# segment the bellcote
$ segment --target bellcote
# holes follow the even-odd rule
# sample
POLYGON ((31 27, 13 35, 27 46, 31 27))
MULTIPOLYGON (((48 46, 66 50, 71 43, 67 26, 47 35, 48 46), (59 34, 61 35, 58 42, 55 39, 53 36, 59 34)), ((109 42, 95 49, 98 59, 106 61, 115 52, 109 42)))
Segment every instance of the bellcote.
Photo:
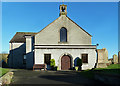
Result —
POLYGON ((62 4, 61 6, 60 4, 60 15, 59 13, 60 17, 62 15, 67 15, 67 5, 62 4))

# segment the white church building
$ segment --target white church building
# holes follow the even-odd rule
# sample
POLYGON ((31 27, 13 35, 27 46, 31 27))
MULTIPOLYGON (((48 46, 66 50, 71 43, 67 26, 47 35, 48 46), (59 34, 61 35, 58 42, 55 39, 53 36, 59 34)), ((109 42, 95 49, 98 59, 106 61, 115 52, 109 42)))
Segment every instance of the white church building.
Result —
POLYGON ((34 65, 40 65, 47 64, 46 68, 49 69, 50 69, 49 64, 50 66, 50 59, 54 59, 55 61, 55 66, 57 66, 59 70, 68 70, 76 66, 76 60, 77 58, 81 58, 82 60, 82 70, 90 69, 94 68, 96 61, 96 45, 92 45, 92 41, 91 40, 92 36, 86 31, 73 21, 67 16, 67 5, 63 5, 65 4, 61 5, 60 6, 60 10, 59 17, 40 31, 36 33, 28 32, 17 32, 14 36, 10 41, 9 43, 10 47, 10 52, 8 60, 9 67, 14 68, 24 68, 29 69, 33 68, 34 65))

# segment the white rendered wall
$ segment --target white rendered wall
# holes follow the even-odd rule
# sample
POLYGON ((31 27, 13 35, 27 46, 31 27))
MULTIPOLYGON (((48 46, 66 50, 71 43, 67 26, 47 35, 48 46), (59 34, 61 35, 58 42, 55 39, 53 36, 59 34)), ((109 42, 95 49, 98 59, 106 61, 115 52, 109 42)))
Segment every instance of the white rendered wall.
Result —
POLYGON ((9 43, 10 45, 10 49, 8 61, 9 67, 18 68, 23 68, 24 64, 23 66, 23 56, 25 53, 25 44, 23 43, 9 43))
POLYGON ((57 45, 72 45, 76 44, 81 45, 91 45, 91 36, 89 35, 74 23, 70 20, 64 15, 61 15, 60 17, 53 22, 43 29, 37 34, 35 36, 35 45, 54 45, 52 44, 57 45), (64 27, 67 29, 67 42, 65 43, 61 43, 60 40, 60 30, 63 26, 64 27))
POLYGON ((71 55, 73 60, 71 61, 73 61, 73 65, 71 66, 74 66, 74 61, 76 57, 77 57, 81 58, 81 54, 85 54, 83 53, 88 54, 88 63, 87 64, 83 64, 82 66, 82 70, 84 70, 94 68, 96 61, 96 53, 95 49, 35 49, 35 64, 44 64, 44 54, 51 54, 51 59, 55 59, 55 63, 57 67, 58 65, 60 71, 61 69, 61 58, 65 53, 66 55, 69 54, 71 55))
POLYGON ((26 54, 32 51, 32 40, 31 35, 30 37, 26 37, 26 54))
POLYGON ((25 43, 9 43, 9 50, 15 49, 20 47, 20 46, 24 44, 25 43))
POLYGON ((26 67, 27 69, 31 69, 32 68, 34 63, 33 62, 33 57, 32 44, 32 36, 25 36, 26 40, 26 67))

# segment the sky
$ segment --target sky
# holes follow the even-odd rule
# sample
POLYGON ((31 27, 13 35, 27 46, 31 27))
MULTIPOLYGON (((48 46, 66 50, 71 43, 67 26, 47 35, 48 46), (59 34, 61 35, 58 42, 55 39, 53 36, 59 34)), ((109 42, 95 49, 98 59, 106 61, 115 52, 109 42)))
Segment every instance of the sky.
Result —
MULTIPOLYGON (((98 43, 100 45, 96 48, 100 49, 105 48, 108 50, 108 58, 112 58, 113 53, 114 54, 118 54, 118 3, 116 2, 64 2, 67 6, 67 16, 69 17, 80 26, 89 33, 93 36, 92 39, 92 44, 95 45, 98 43)), ((52 22, 59 17, 59 5, 63 3, 62 2, 3 2, 2 5, 2 50, 0 53, 2 52, 5 53, 9 53, 9 42, 15 34, 17 32, 38 32, 41 30, 50 23, 52 22)))

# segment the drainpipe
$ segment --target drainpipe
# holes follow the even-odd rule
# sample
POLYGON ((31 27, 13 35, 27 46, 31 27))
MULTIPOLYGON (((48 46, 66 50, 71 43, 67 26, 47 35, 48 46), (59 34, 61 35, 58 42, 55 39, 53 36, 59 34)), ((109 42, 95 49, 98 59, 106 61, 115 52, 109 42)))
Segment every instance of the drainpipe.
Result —
POLYGON ((99 46, 99 44, 96 44, 96 49, 97 57, 95 65, 94 69, 95 68, 97 67, 98 59, 98 55, 97 46, 99 46))

